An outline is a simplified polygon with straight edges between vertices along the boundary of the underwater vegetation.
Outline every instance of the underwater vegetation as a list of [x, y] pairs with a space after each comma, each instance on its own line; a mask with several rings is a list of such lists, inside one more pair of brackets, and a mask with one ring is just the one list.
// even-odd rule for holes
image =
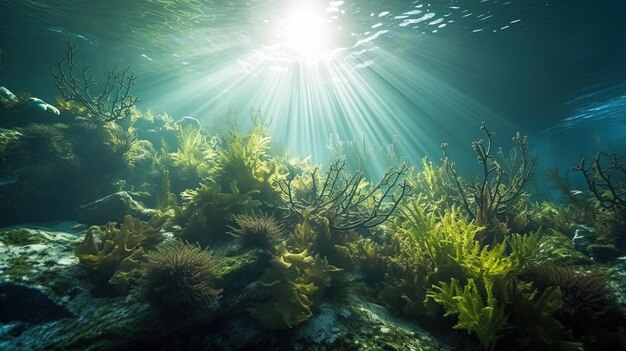
[[[311, 331], [328, 336], [323, 349], [359, 349], [356, 345], [376, 345], [382, 349], [401, 349], [408, 334], [373, 317], [377, 308], [404, 322], [417, 324], [460, 339], [466, 348], [534, 350], [615, 350], [626, 348], [624, 302], [617, 298], [615, 270], [626, 247], [625, 170], [618, 154], [598, 153], [592, 162], [582, 158], [574, 173], [582, 176], [588, 190], [575, 189], [569, 178], [554, 171], [547, 176], [563, 195], [563, 203], [532, 201], [528, 186], [535, 174], [536, 156], [530, 153], [527, 138], [516, 132], [513, 147], [507, 154], [495, 145], [494, 133], [482, 123], [483, 138], [471, 144], [479, 162], [478, 175], [460, 174], [444, 143], [441, 164], [422, 157], [419, 166], [400, 161], [392, 142], [384, 154], [390, 167], [375, 181], [364, 174], [373, 151], [354, 143], [331, 142], [336, 157], [325, 166], [277, 150], [258, 110], [251, 113], [252, 128], [205, 129], [197, 120], [139, 111], [132, 91], [136, 78], [128, 69], [111, 69], [98, 81], [87, 64], [78, 63], [76, 47], [70, 42], [65, 56], [51, 70], [61, 95], [54, 110], [28, 107], [29, 95], [0, 98], [0, 158], [3, 196], [0, 224], [67, 219], [80, 221], [82, 241], [72, 241], [73, 255], [62, 262], [80, 273], [67, 300], [87, 297], [106, 313], [89, 312], [87, 327], [62, 329], [65, 334], [77, 330], [58, 349], [82, 349], [90, 341], [94, 349], [112, 349], [110, 342], [102, 342], [102, 334], [121, 338], [125, 347], [140, 349], [145, 346], [173, 347], [193, 335], [209, 335], [199, 342], [218, 348], [220, 338], [212, 337], [227, 324], [240, 337], [238, 348], [289, 347], [287, 339]], [[50, 242], [30, 231], [9, 230], [0, 232], [1, 244], [15, 248], [4, 272], [13, 272], [10, 279], [25, 277], [35, 264], [26, 253]], [[356, 340], [370, 329], [370, 340]], [[58, 262], [51, 258], [45, 263], [53, 268]]]

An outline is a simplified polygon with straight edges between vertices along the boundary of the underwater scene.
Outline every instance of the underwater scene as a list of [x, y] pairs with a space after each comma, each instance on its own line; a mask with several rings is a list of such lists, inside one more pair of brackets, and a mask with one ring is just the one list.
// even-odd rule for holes
[[626, 0], [536, 0], [329, 1], [315, 0], [0, 0], [0, 350], [479, 350], [626, 350]]

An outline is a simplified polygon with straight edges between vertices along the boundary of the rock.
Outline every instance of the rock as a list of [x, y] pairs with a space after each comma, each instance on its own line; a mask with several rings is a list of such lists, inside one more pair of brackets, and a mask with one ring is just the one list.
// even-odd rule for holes
[[11, 91], [6, 88], [2, 86], [0, 86], [0, 100], [4, 99], [12, 102], [17, 102], [18, 100], [17, 96], [11, 92]]
[[141, 220], [149, 220], [156, 212], [156, 210], [148, 209], [144, 208], [139, 202], [135, 200], [125, 191], [121, 191], [104, 197], [93, 202], [80, 206], [77, 212], [77, 218], [80, 223], [91, 225], [98, 224], [104, 224], [111, 221], [121, 222], [126, 214]]
[[594, 239], [594, 235], [593, 230], [583, 225], [574, 223], [570, 225], [570, 229], [574, 229], [574, 237], [572, 238], [572, 242], [576, 250], [586, 253], [587, 246], [593, 243]]
[[51, 113], [55, 115], [60, 115], [60, 111], [55, 107], [38, 98], [34, 97], [30, 97], [26, 104], [30, 109], [44, 111]]
[[32, 323], [38, 323], [73, 317], [69, 311], [49, 298], [40, 290], [17, 284], [7, 283], [0, 285], [0, 309], [2, 312], [0, 315], [0, 322], [4, 323], [18, 321]]

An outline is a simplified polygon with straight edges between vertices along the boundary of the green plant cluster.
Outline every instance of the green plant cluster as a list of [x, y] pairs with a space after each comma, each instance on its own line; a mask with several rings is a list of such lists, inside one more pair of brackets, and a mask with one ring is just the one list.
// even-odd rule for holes
[[313, 310], [331, 283], [333, 278], [341, 269], [329, 264], [327, 259], [322, 257], [316, 252], [314, 243], [319, 235], [329, 232], [328, 221], [321, 217], [315, 218], [305, 215], [303, 222], [297, 225], [293, 234], [276, 247], [275, 255], [271, 262], [271, 266], [261, 278], [259, 287], [256, 292], [256, 297], [259, 301], [254, 308], [252, 315], [270, 329], [281, 329], [293, 327], [304, 322], [313, 316]]
[[81, 264], [102, 279], [114, 285], [124, 286], [132, 282], [137, 276], [140, 263], [144, 258], [145, 248], [153, 247], [163, 239], [161, 217], [151, 222], [145, 223], [127, 215], [121, 225], [111, 222], [103, 226], [93, 226], [89, 228], [82, 243], [76, 247], [75, 254]]

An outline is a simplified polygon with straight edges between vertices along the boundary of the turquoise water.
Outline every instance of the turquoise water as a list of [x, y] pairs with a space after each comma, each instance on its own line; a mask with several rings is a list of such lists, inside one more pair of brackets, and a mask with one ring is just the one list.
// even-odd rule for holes
[[325, 1], [309, 0], [0, 0], [0, 350], [611, 350], [626, 349], [626, 0], [540, 0]]
[[[529, 135], [549, 164], [563, 160], [563, 167], [595, 144], [593, 132], [610, 145], [623, 141], [623, 106], [626, 49], [625, 26], [621, 19], [626, 7], [621, 1], [437, 1], [431, 2], [411, 1], [303, 1], [142, 1], [132, 2], [20, 1], [2, 1], [0, 32], [5, 69], [0, 74], [3, 84], [15, 91], [29, 91], [45, 99], [53, 99], [57, 93], [48, 77], [48, 67], [63, 54], [66, 40], [72, 38], [86, 60], [99, 68], [130, 65], [139, 77], [136, 90], [141, 96], [140, 106], [179, 117], [190, 115], [208, 125], [231, 106], [244, 124], [251, 107], [272, 119], [272, 137], [297, 154], [311, 154], [324, 161], [327, 141], [332, 133], [343, 140], [366, 140], [372, 144], [387, 145], [396, 137], [404, 155], [417, 159], [425, 155], [440, 159], [439, 143], [447, 141], [461, 153], [474, 138], [480, 121], [486, 121], [504, 138], [519, 130]], [[312, 20], [299, 18], [305, 12]]]

